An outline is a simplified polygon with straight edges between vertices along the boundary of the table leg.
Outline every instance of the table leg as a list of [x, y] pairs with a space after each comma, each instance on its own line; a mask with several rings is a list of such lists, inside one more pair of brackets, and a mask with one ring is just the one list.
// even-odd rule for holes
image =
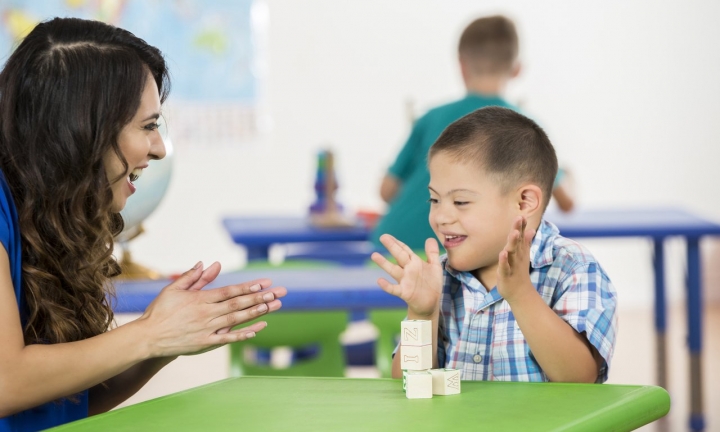
[[245, 246], [247, 253], [247, 261], [260, 260], [267, 261], [269, 256], [269, 247], [265, 246]]
[[693, 431], [700, 431], [704, 429], [702, 378], [702, 302], [701, 277], [699, 246], [699, 238], [687, 238], [687, 310], [688, 338], [690, 354], [690, 426]]
[[654, 246], [653, 262], [654, 274], [655, 294], [654, 311], [656, 338], [656, 381], [659, 386], [667, 389], [667, 362], [666, 339], [666, 307], [664, 257], [664, 238], [656, 238], [653, 240]]

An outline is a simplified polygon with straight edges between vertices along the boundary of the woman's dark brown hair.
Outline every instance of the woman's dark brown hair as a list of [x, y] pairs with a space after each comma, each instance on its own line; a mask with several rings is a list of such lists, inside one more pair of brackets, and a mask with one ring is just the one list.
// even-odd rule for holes
[[118, 134], [137, 112], [148, 72], [152, 73], [164, 102], [169, 90], [169, 77], [161, 52], [127, 31], [100, 22], [69, 18], [57, 18], [38, 25], [20, 44], [8, 60], [0, 76], [0, 168], [7, 178], [18, 212], [22, 245], [22, 291], [21, 314], [26, 344], [67, 342], [84, 339], [105, 332], [114, 318], [108, 296], [113, 294], [109, 278], [119, 274], [119, 266], [112, 255], [113, 239], [123, 228], [122, 216], [111, 211], [112, 194], [109, 181], [102, 157], [112, 150], [128, 166], [118, 147]]

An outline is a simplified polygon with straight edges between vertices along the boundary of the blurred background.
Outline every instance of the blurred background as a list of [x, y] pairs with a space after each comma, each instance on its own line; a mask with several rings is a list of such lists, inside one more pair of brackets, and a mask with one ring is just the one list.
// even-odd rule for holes
[[[0, 1], [2, 61], [9, 55], [11, 39], [21, 33], [23, 20], [31, 22], [60, 14], [100, 18], [131, 30], [165, 52], [175, 81], [166, 109], [168, 130], [175, 148], [172, 179], [160, 205], [144, 222], [145, 233], [131, 242], [134, 259], [167, 275], [185, 270], [198, 261], [219, 261], [229, 270], [239, 268], [246, 258], [221, 225], [223, 215], [304, 215], [313, 199], [317, 151], [332, 148], [339, 187], [337, 199], [349, 210], [385, 210], [378, 193], [380, 181], [410, 132], [410, 116], [465, 95], [457, 60], [457, 41], [463, 28], [476, 17], [500, 12], [515, 21], [519, 34], [522, 71], [507, 89], [506, 98], [543, 125], [555, 146], [561, 163], [573, 170], [578, 208], [679, 206], [711, 220], [720, 221], [720, 207], [714, 175], [720, 156], [720, 2], [709, 0], [572, 2], [568, 1], [373, 0], [139, 1]], [[651, 242], [641, 239], [583, 240], [602, 263], [616, 286], [622, 311], [616, 359], [625, 366], [612, 371], [611, 382], [653, 383]], [[686, 410], [684, 331], [684, 242], [671, 240], [667, 250], [671, 337], [673, 411]], [[720, 254], [713, 242], [705, 241], [704, 250], [705, 299], [716, 317], [720, 300]], [[211, 353], [191, 367], [190, 384], [222, 378], [212, 362], [227, 362], [222, 353]], [[720, 382], [710, 369], [717, 361], [705, 354], [706, 389], [717, 388]], [[151, 387], [162, 374], [134, 402], [178, 387]], [[706, 320], [705, 337], [717, 349], [718, 337]], [[720, 407], [718, 397], [706, 399], [706, 412]], [[685, 414], [676, 416], [682, 428]]]

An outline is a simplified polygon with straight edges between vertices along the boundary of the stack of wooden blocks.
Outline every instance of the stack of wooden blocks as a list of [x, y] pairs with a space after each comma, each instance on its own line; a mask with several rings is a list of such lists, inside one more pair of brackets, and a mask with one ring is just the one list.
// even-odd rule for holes
[[403, 388], [407, 398], [430, 398], [434, 395], [451, 395], [460, 393], [460, 371], [453, 369], [432, 369], [432, 328], [431, 321], [421, 320], [403, 320], [401, 326], [400, 351], [396, 354], [401, 356], [401, 368], [403, 372]]

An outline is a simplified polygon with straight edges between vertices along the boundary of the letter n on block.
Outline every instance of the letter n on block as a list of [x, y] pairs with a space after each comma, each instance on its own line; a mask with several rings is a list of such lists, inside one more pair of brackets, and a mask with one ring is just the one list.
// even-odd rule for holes
[[401, 322], [401, 339], [400, 341], [401, 345], [412, 346], [420, 346], [432, 344], [432, 333], [431, 335], [432, 328], [431, 321], [427, 320], [405, 320]]

